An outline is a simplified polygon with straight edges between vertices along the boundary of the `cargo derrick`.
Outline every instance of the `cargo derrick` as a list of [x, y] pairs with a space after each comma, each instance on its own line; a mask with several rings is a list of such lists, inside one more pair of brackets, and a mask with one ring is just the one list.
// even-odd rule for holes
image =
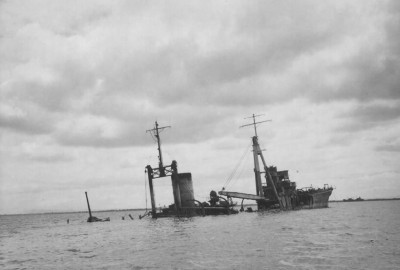
[[[264, 158], [263, 154], [258, 142], [257, 125], [272, 120], [268, 120], [256, 122], [256, 117], [261, 115], [253, 115], [247, 118], [253, 118], [253, 123], [241, 126], [242, 127], [253, 126], [254, 130], [255, 136], [252, 137], [253, 156], [254, 162], [254, 168], [256, 188], [256, 194], [261, 197], [266, 198], [263, 200], [257, 200], [258, 210], [265, 209], [274, 204], [278, 203], [280, 208], [283, 209], [283, 207], [281, 199], [277, 192], [275, 184], [272, 178], [267, 165]], [[262, 184], [261, 177], [262, 173], [264, 174], [266, 181], [267, 185], [266, 187]], [[264, 172], [260, 171], [259, 159], [261, 159], [264, 168]], [[265, 196], [269, 194], [271, 196]]]
[[[264, 210], [278, 208], [282, 210], [290, 210], [298, 208], [317, 208], [328, 207], [328, 201], [333, 189], [326, 184], [323, 189], [316, 189], [310, 188], [299, 190], [296, 189], [296, 183], [289, 180], [289, 175], [287, 170], [283, 171], [277, 171], [277, 168], [273, 166], [268, 167], [259, 145], [257, 131], [257, 125], [271, 120], [255, 122], [257, 117], [262, 115], [253, 115], [247, 118], [253, 118], [253, 123], [241, 126], [242, 127], [253, 126], [255, 135], [252, 139], [254, 166], [256, 194], [248, 194], [244, 193], [227, 191], [223, 188], [223, 190], [218, 192], [221, 195], [233, 198], [242, 198], [242, 210], [243, 208], [243, 200], [254, 200], [257, 202], [258, 210]], [[266, 184], [262, 183], [261, 173], [265, 175]], [[264, 171], [260, 172], [260, 158], [262, 163]]]

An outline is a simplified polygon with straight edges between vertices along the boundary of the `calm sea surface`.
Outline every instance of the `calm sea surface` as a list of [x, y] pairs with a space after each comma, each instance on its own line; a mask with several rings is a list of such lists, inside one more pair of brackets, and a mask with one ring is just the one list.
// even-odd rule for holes
[[[242, 213], [237, 215], [178, 219], [169, 218], [154, 220], [150, 218], [138, 219], [139, 211], [118, 211], [95, 213], [97, 217], [110, 217], [112, 221], [101, 223], [86, 223], [87, 214], [81, 213], [26, 215], [0, 216], [0, 269], [208, 269], [400, 269], [400, 201], [368, 201], [370, 202], [330, 203], [330, 207], [326, 209], [305, 210], [275, 213]], [[131, 221], [127, 214], [131, 214], [135, 219]]]

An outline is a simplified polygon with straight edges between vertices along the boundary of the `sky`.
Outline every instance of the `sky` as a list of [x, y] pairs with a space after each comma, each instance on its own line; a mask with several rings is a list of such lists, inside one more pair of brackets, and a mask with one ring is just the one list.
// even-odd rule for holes
[[[172, 126], [161, 133], [164, 164], [177, 160], [179, 172], [191, 172], [196, 200], [206, 201], [211, 190], [225, 190], [255, 193], [251, 146], [252, 128], [238, 128], [252, 121], [244, 118], [261, 113], [257, 121], [271, 120], [258, 126], [258, 136], [267, 164], [289, 171], [289, 176], [299, 187], [331, 185], [335, 188], [330, 199], [339, 200], [350, 197], [377, 198], [400, 198], [400, 1], [339, 1], [275, 1], [120, 1], [2, 0], [0, 7], [0, 214], [70, 211], [86, 211], [85, 190], [89, 194], [92, 210], [141, 208], [150, 207], [145, 165], [157, 166], [157, 145], [147, 130], [153, 128], [156, 120], [162, 126]], [[170, 178], [155, 179], [156, 205], [167, 205], [173, 201]]]

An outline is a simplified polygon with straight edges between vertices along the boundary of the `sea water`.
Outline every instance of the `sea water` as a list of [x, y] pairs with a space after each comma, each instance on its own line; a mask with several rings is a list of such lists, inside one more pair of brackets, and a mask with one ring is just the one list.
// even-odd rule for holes
[[[346, 203], [330, 203], [329, 208], [269, 213], [265, 212], [243, 213], [227, 216], [214, 216], [187, 218], [162, 218], [158, 219], [144, 218], [140, 220], [138, 216], [142, 211], [115, 211], [94, 213], [99, 218], [111, 217], [111, 222], [87, 223], [87, 213], [74, 213], [0, 216], [0, 269], [7, 269], [400, 269], [400, 201], [369, 201]], [[134, 220], [129, 219], [128, 213], [133, 216]]]

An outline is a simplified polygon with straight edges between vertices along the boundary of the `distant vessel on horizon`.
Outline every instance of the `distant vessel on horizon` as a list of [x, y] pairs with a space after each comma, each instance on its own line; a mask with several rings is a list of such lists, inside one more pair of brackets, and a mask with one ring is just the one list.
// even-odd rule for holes
[[363, 201], [365, 200], [360, 197], [357, 197], [359, 198], [353, 199], [354, 198], [343, 199], [344, 202], [352, 202]]

